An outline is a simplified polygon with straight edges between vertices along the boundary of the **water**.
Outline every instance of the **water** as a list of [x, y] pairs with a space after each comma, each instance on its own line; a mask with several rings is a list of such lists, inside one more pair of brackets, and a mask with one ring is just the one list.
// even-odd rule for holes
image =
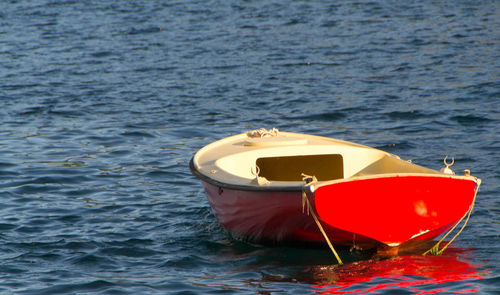
[[[0, 294], [106, 294], [275, 293], [392, 294], [471, 293], [495, 294], [500, 288], [499, 226], [500, 156], [500, 2], [496, 1], [169, 1], [94, 1], [23, 0], [0, 2]], [[193, 154], [205, 144], [229, 135], [262, 127], [336, 137], [380, 148], [427, 167], [440, 169], [445, 155], [454, 156], [456, 172], [468, 168], [484, 181], [469, 225], [441, 258], [412, 255], [380, 260], [349, 252], [340, 253], [348, 263], [338, 267], [328, 250], [259, 247], [232, 240], [216, 222], [198, 180], [189, 173], [188, 163]]]

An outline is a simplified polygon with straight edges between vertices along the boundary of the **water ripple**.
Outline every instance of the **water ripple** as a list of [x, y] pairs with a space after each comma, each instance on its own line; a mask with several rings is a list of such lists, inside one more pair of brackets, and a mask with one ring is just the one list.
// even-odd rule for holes
[[[498, 1], [418, 2], [371, 1], [346, 2], [192, 1], [35, 1], [0, 1], [0, 59], [4, 70], [0, 72], [0, 253], [0, 294], [59, 294], [202, 293], [355, 292], [387, 293], [488, 292], [498, 287], [498, 193], [500, 189], [498, 121], [500, 51]], [[268, 248], [235, 241], [218, 225], [198, 180], [189, 172], [188, 164], [195, 151], [216, 139], [261, 127], [331, 136], [377, 147], [438, 170], [445, 155], [454, 155], [456, 171], [468, 169], [483, 179], [475, 210], [467, 227], [444, 257], [405, 256], [387, 260], [372, 260], [358, 253], [342, 252], [349, 263], [341, 268], [334, 266], [330, 254], [325, 249]], [[443, 266], [448, 268], [441, 276], [434, 276]]]

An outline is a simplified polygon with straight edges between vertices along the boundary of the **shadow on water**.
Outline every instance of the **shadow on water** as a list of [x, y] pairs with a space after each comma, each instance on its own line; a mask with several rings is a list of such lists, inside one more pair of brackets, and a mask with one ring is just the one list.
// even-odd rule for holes
[[[369, 293], [375, 292], [380, 293], [403, 288], [413, 293], [424, 294], [430, 285], [434, 292], [447, 292], [451, 290], [446, 283], [453, 282], [457, 284], [462, 281], [467, 283], [487, 277], [488, 271], [480, 271], [478, 265], [461, 260], [457, 253], [449, 253], [443, 256], [419, 256], [415, 255], [405, 256], [399, 256], [383, 259], [373, 259], [354, 262], [341, 267], [337, 266], [322, 266], [312, 267], [303, 273], [305, 278], [309, 278], [317, 284], [314, 288], [319, 292], [330, 294]], [[475, 293], [480, 290], [475, 286], [461, 289], [461, 293]], [[442, 287], [435, 286], [440, 284]]]
[[[425, 294], [429, 291], [436, 292], [452, 292], [455, 287], [460, 286], [460, 293], [476, 293], [481, 289], [473, 282], [480, 280], [491, 278], [491, 271], [482, 264], [475, 263], [467, 258], [474, 249], [462, 248], [449, 248], [442, 256], [422, 255], [421, 249], [403, 252], [400, 256], [382, 257], [373, 252], [365, 252], [357, 250], [340, 249], [339, 253], [344, 261], [344, 265], [338, 265], [331, 252], [327, 249], [319, 248], [315, 249], [307, 248], [263, 247], [246, 244], [242, 242], [230, 242], [231, 246], [221, 250], [219, 258], [229, 261], [237, 262], [236, 269], [231, 273], [246, 274], [244, 278], [231, 277], [213, 277], [214, 281], [222, 282], [241, 279], [240, 283], [249, 287], [262, 291], [257, 293], [269, 294], [265, 284], [284, 284], [292, 289], [303, 290], [325, 294], [361, 294], [369, 293], [380, 294], [393, 293], [402, 294], [401, 287], [405, 290], [404, 294]], [[431, 247], [436, 241], [430, 241], [422, 247]]]

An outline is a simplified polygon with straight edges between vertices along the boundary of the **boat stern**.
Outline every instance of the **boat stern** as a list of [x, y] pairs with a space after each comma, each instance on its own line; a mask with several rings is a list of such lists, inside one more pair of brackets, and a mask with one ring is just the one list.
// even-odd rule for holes
[[339, 181], [323, 185], [319, 184], [315, 189], [315, 206], [319, 216], [327, 225], [374, 239], [390, 247], [397, 247], [409, 241], [433, 239], [449, 229], [470, 211], [474, 202], [478, 181], [475, 177], [440, 175], [397, 174], [374, 177], [362, 177], [346, 181]]

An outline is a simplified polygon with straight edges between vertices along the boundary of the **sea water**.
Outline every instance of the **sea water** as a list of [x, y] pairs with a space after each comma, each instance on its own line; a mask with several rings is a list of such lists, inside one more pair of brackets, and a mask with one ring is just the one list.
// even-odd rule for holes
[[[252, 293], [398, 294], [469, 293], [497, 294], [500, 289], [499, 203], [500, 181], [500, 1], [235, 1], [15, 0], [0, 3], [0, 294], [140, 294]], [[189, 160], [198, 149], [219, 138], [262, 127], [334, 137], [376, 147], [437, 170], [444, 167], [443, 157], [455, 157], [454, 170], [461, 175], [466, 168], [483, 181], [469, 225], [441, 257], [412, 254], [385, 259], [366, 257], [355, 251], [340, 252], [346, 264], [339, 267], [328, 249], [265, 247], [232, 240], [216, 221], [199, 182], [189, 171]]]

